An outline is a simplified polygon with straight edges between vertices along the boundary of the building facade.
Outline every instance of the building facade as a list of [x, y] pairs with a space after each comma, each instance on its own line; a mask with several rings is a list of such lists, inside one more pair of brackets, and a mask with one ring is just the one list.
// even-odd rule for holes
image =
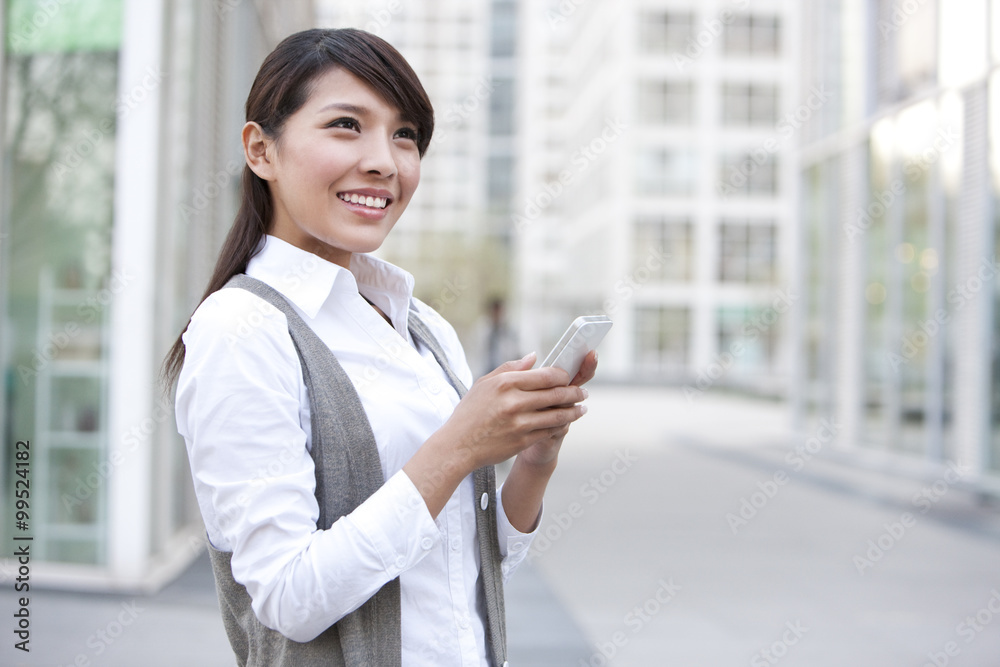
[[833, 97], [804, 137], [802, 157], [802, 224], [805, 267], [801, 279], [806, 300], [800, 372], [796, 373], [796, 411], [807, 426], [824, 417], [837, 419], [840, 443], [856, 454], [892, 461], [955, 465], [983, 485], [995, 488], [1000, 462], [1000, 354], [997, 203], [1000, 173], [1000, 4], [994, 0], [895, 2], [884, 0], [811, 0], [803, 4], [803, 33], [814, 36], [803, 48], [804, 86], [823, 86]]
[[546, 348], [576, 314], [607, 313], [616, 323], [601, 349], [603, 379], [679, 383], [692, 401], [710, 388], [737, 387], [783, 396], [790, 371], [796, 295], [791, 288], [796, 246], [796, 139], [803, 122], [795, 73], [797, 3], [778, 0], [736, 1], [633, 0], [613, 3], [545, 2], [525, 10], [520, 26], [528, 52], [520, 59], [521, 102], [519, 108], [523, 162], [512, 219], [516, 231], [521, 321], [530, 323], [530, 347]]
[[[0, 19], [5, 46], [0, 55], [0, 365], [4, 372], [0, 418], [3, 535], [32, 537], [32, 583], [93, 589], [153, 589], [163, 584], [200, 553], [203, 531], [192, 489], [183, 440], [177, 435], [171, 398], [162, 396], [156, 382], [161, 362], [200, 299], [223, 238], [232, 221], [242, 156], [239, 140], [243, 103], [258, 64], [280, 37], [313, 22], [308, 2], [240, 2], [236, 0], [92, 0], [77, 3], [1, 0]], [[1, 574], [6, 578], [17, 568], [4, 560]]]

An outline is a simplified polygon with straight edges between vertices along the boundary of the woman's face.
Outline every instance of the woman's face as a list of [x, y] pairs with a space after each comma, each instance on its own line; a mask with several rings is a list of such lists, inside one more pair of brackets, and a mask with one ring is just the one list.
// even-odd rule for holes
[[338, 66], [315, 79], [310, 97], [300, 109], [287, 119], [278, 142], [266, 140], [264, 173], [253, 169], [268, 182], [274, 205], [274, 217], [270, 234], [347, 268], [354, 252], [369, 252], [379, 248], [409, 202], [419, 181], [420, 165], [416, 126], [402, 118], [399, 110], [386, 102], [359, 78]]

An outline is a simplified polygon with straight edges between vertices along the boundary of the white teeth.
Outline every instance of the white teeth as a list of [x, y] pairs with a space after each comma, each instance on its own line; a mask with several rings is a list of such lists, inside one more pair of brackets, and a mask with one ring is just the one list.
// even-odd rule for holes
[[387, 198], [366, 196], [356, 194], [355, 192], [351, 194], [339, 194], [338, 197], [347, 202], [363, 205], [369, 207], [381, 209], [385, 208], [387, 205]]

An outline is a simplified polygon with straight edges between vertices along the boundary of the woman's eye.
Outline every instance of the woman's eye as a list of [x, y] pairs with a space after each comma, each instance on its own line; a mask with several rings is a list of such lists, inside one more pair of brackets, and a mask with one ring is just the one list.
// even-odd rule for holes
[[340, 118], [328, 124], [328, 127], [333, 128], [343, 128], [355, 130], [360, 130], [360, 125], [354, 118]]
[[418, 134], [416, 130], [412, 128], [402, 128], [396, 132], [396, 137], [417, 141]]

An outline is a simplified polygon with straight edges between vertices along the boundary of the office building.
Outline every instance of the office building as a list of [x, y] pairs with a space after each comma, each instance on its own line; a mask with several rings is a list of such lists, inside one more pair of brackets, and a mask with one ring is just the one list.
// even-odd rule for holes
[[789, 281], [795, 270], [797, 174], [795, 151], [800, 130], [812, 111], [800, 109], [797, 75], [796, 3], [777, 0], [748, 2], [648, 0], [620, 3], [554, 1], [527, 5], [519, 22], [526, 50], [519, 59], [520, 174], [511, 221], [516, 230], [518, 295], [528, 348], [546, 348], [576, 315], [607, 313], [616, 324], [601, 348], [602, 379], [681, 384], [691, 401], [713, 388], [736, 387], [770, 395], [785, 396], [795, 333], [791, 313], [799, 300]]
[[997, 199], [1000, 186], [1000, 3], [988, 0], [899, 2], [867, 0], [811, 0], [804, 3], [802, 33], [812, 36], [803, 50], [804, 86], [823, 86], [833, 97], [803, 141], [801, 180], [804, 268], [800, 279], [805, 298], [802, 363], [796, 374], [796, 409], [808, 431], [823, 417], [838, 420], [838, 443], [860, 456], [898, 466], [955, 464], [980, 486], [996, 489], [1000, 458], [1000, 329], [996, 305], [1000, 290], [997, 275]]

